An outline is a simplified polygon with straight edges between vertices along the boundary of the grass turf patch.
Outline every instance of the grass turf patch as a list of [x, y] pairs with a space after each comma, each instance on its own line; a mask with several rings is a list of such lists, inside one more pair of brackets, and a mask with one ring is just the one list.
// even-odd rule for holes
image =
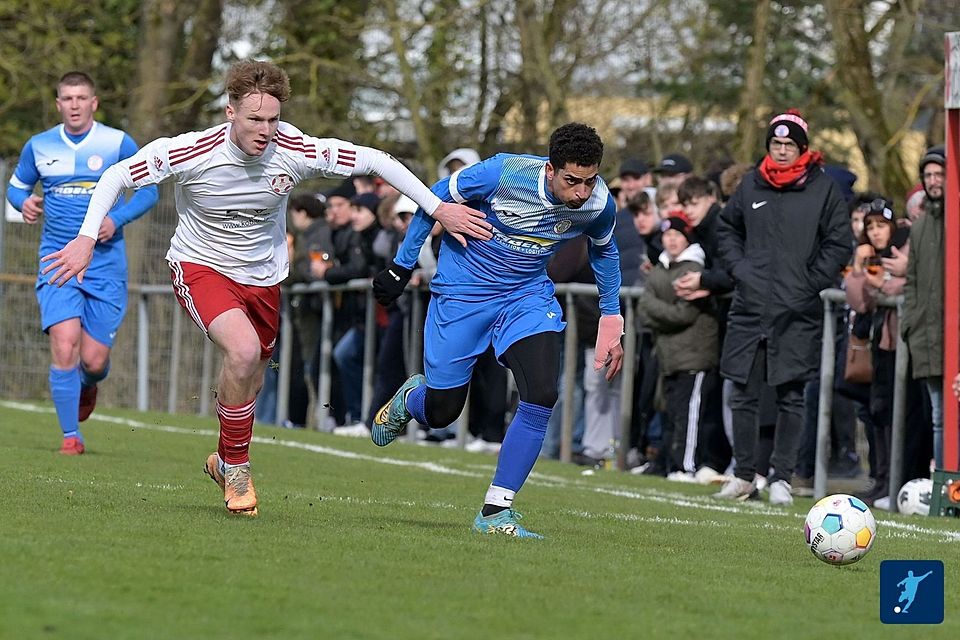
[[[398, 443], [381, 450], [368, 441], [258, 426], [251, 450], [261, 513], [258, 519], [230, 517], [217, 487], [201, 472], [204, 459], [216, 446], [214, 419], [100, 409], [83, 427], [89, 453], [76, 458], [60, 457], [56, 418], [48, 406], [1, 403], [0, 479], [7, 499], [0, 527], [0, 638], [204, 638], [226, 634], [257, 638], [410, 638], [777, 637], [957, 637], [960, 627], [958, 521], [881, 515], [877, 543], [861, 563], [837, 569], [818, 562], [803, 545], [802, 518], [813, 502], [801, 499], [790, 509], [759, 503], [728, 505], [708, 498], [713, 489], [612, 472], [583, 477], [577, 467], [542, 460], [517, 501], [526, 526], [548, 537], [542, 542], [479, 536], [469, 530], [493, 471], [493, 456]], [[885, 559], [943, 559], [946, 566], [946, 621], [937, 627], [886, 626], [879, 623], [879, 563]]]

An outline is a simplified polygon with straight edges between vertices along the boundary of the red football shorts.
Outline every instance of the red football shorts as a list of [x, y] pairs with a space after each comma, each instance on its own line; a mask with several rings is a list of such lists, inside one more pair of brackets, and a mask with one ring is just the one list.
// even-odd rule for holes
[[177, 299], [197, 325], [206, 333], [212, 321], [226, 311], [236, 308], [243, 311], [257, 332], [261, 347], [261, 360], [272, 356], [279, 328], [280, 285], [260, 286], [239, 284], [210, 267], [188, 262], [170, 262], [172, 282]]

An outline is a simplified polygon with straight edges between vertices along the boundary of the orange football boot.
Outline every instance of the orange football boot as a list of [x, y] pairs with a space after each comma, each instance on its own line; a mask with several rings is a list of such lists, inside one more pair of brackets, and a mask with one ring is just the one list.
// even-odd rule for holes
[[73, 436], [64, 438], [61, 448], [59, 452], [64, 455], [80, 455], [84, 453], [85, 449], [83, 442], [79, 437]]
[[207, 459], [204, 469], [205, 473], [224, 490], [224, 504], [232, 514], [244, 515], [253, 517], [258, 515], [256, 492], [252, 480], [249, 465], [242, 465], [229, 468], [225, 474], [220, 472], [218, 454], [211, 454]]

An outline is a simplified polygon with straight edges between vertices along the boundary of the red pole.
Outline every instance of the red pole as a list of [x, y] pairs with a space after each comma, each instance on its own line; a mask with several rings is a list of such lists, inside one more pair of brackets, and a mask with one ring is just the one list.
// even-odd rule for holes
[[946, 181], [944, 198], [945, 216], [945, 265], [944, 336], [944, 470], [960, 471], [960, 408], [952, 390], [952, 383], [960, 368], [960, 103], [957, 102], [960, 86], [956, 86], [960, 77], [960, 32], [945, 35], [945, 92], [946, 124], [945, 139], [946, 161]]

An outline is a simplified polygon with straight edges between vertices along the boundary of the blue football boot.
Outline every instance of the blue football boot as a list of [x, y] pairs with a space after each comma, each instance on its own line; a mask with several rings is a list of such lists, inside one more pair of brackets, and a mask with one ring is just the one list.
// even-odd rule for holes
[[374, 418], [371, 434], [372, 441], [378, 446], [386, 446], [395, 440], [410, 420], [412, 416], [406, 407], [405, 400], [409, 391], [426, 382], [423, 374], [414, 374], [408, 378], [387, 403], [383, 405]]
[[543, 539], [542, 535], [526, 530], [518, 522], [522, 517], [520, 513], [509, 508], [485, 518], [481, 511], [474, 520], [473, 529], [477, 533], [506, 535], [520, 538]]

